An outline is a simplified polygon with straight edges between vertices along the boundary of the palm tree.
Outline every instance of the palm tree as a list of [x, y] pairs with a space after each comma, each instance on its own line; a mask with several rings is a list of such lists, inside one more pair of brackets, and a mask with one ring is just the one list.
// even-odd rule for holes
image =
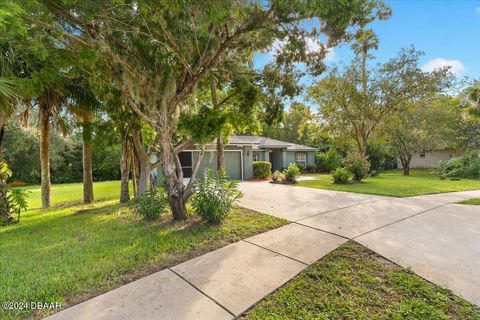
[[60, 92], [51, 87], [44, 90], [42, 94], [36, 98], [38, 106], [39, 121], [40, 139], [40, 154], [41, 176], [41, 200], [43, 209], [49, 208], [51, 203], [50, 198], [50, 186], [51, 182], [50, 175], [50, 149], [49, 140], [50, 124], [53, 119], [57, 120], [57, 126], [62, 128], [65, 133], [66, 127], [65, 125], [59, 116], [61, 114], [64, 104], [65, 98]]
[[88, 83], [79, 79], [74, 79], [66, 85], [67, 91], [68, 109], [75, 117], [82, 127], [82, 139], [83, 151], [82, 155], [83, 171], [83, 183], [84, 203], [90, 203], [94, 201], [93, 184], [92, 135], [95, 112], [99, 106], [99, 102]]
[[0, 77], [0, 148], [3, 139], [4, 131], [4, 126], [8, 118], [14, 113], [15, 107], [15, 98], [16, 96], [13, 90], [13, 84], [10, 80]]
[[480, 118], [480, 81], [477, 81], [474, 85], [465, 90], [465, 96], [467, 104], [467, 110], [469, 114], [476, 118]]

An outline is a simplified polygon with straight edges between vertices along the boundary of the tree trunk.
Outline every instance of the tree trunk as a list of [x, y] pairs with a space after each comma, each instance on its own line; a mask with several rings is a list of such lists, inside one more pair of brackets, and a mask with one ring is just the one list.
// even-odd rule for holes
[[124, 135], [122, 135], [121, 148], [120, 166], [121, 172], [121, 182], [120, 199], [120, 203], [125, 203], [130, 200], [129, 189], [129, 183], [130, 163], [131, 159], [130, 158], [130, 150], [129, 152], [127, 137]]
[[145, 152], [142, 134], [140, 129], [132, 132], [132, 143], [134, 151], [136, 169], [138, 174], [137, 179], [137, 185], [136, 195], [143, 195], [147, 192], [149, 187], [150, 175], [152, 168], [150, 161], [150, 153]]
[[410, 170], [410, 168], [411, 156], [402, 156], [404, 157], [400, 157], [401, 165], [402, 163], [403, 175], [405, 176], [409, 176]]
[[[159, 141], [159, 146], [161, 166], [162, 169], [168, 195], [168, 199], [174, 220], [183, 220], [187, 218], [186, 200], [189, 197], [184, 194], [185, 190], [185, 187], [183, 183], [183, 174], [178, 157], [175, 153], [174, 148], [171, 141], [172, 135], [168, 127], [164, 128], [159, 127], [157, 130]], [[168, 122], [166, 119], [166, 115], [162, 115], [165, 117], [161, 123], [162, 123], [168, 126]], [[194, 178], [194, 174], [192, 172], [192, 178]]]
[[[224, 146], [222, 132], [220, 131], [217, 136], [217, 170], [221, 170], [225, 169], [224, 148]], [[211, 95], [212, 102], [213, 108], [219, 110], [217, 95], [216, 90], [216, 84], [215, 79], [212, 79], [210, 83]]]
[[405, 165], [403, 167], [403, 175], [405, 176], [409, 176], [410, 169], [409, 164]]
[[92, 148], [92, 129], [93, 115], [90, 113], [86, 113], [83, 120], [83, 132], [82, 136], [83, 142], [83, 185], [84, 203], [88, 204], [93, 202], [94, 197], [93, 192], [93, 181]]
[[225, 169], [225, 165], [224, 148], [223, 138], [222, 133], [219, 133], [217, 137], [217, 170], [221, 170]]
[[45, 98], [43, 102], [42, 100], [39, 105], [39, 115], [40, 137], [40, 153], [41, 175], [41, 200], [43, 209], [50, 207], [50, 175], [49, 152], [49, 128], [50, 112], [48, 104], [48, 99]]
[[140, 162], [138, 185], [138, 189], [137, 191], [138, 195], [143, 195], [148, 191], [150, 178], [151, 169], [151, 165], [149, 160], [142, 159]]
[[6, 182], [0, 180], [0, 226], [4, 225], [9, 224], [12, 220], [13, 219], [10, 213], [10, 209], [8, 203], [7, 196], [7, 192], [8, 190]]

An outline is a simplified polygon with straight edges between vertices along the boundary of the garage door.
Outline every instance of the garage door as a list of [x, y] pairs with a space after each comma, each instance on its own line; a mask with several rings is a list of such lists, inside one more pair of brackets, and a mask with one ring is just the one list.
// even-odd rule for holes
[[241, 152], [235, 151], [229, 151], [225, 150], [225, 168], [228, 175], [231, 180], [241, 180], [242, 178], [241, 161]]

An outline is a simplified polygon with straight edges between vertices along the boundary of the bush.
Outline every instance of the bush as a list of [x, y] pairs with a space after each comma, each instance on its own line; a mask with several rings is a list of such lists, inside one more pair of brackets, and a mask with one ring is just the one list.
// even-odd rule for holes
[[354, 180], [360, 181], [367, 177], [370, 169], [370, 164], [362, 155], [357, 152], [351, 152], [346, 158], [344, 162], [344, 166], [346, 170], [352, 173]]
[[253, 177], [259, 179], [265, 179], [269, 177], [271, 173], [272, 164], [270, 162], [264, 161], [254, 161], [253, 164]]
[[379, 171], [383, 168], [385, 161], [387, 157], [387, 149], [385, 144], [377, 140], [372, 142], [367, 145], [367, 158], [370, 164], [370, 172], [372, 175], [377, 175]]
[[456, 157], [446, 161], [440, 161], [438, 166], [440, 177], [443, 179], [452, 177], [459, 178], [480, 178], [480, 156], [475, 152], [471, 152], [460, 157]]
[[195, 193], [192, 198], [192, 206], [195, 212], [203, 218], [212, 223], [218, 223], [228, 216], [229, 213], [233, 206], [234, 201], [243, 195], [237, 188], [237, 183], [233, 181], [229, 181], [225, 171], [215, 171], [208, 168], [203, 178], [197, 181]]
[[296, 163], [297, 166], [301, 174], [301, 171], [302, 173], [305, 167], [305, 165], [304, 164]]
[[287, 169], [284, 170], [285, 179], [287, 183], [294, 183], [298, 182], [296, 180], [300, 175], [300, 170], [297, 164], [295, 163], [290, 163], [290, 164]]
[[328, 152], [318, 152], [316, 155], [316, 163], [317, 171], [320, 172], [330, 172], [341, 166], [343, 160], [343, 156], [339, 153], [335, 147], [331, 147]]
[[340, 184], [344, 184], [348, 182], [348, 181], [351, 177], [351, 173], [346, 170], [345, 168], [339, 167], [333, 172], [332, 176], [334, 183]]
[[165, 210], [168, 204], [167, 197], [165, 193], [166, 192], [155, 190], [148, 191], [145, 195], [141, 196], [137, 196], [129, 202], [129, 206], [132, 211], [137, 214], [148, 220], [154, 220], [158, 218]]
[[276, 182], [281, 183], [285, 182], [285, 175], [281, 172], [277, 170], [273, 173], [272, 177], [272, 181]]
[[306, 169], [308, 173], [314, 173], [316, 168], [317, 167], [313, 164], [310, 164], [306, 166]]

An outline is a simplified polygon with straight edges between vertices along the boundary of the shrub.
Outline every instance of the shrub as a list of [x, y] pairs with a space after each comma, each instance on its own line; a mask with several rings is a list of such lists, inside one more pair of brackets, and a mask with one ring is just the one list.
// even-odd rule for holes
[[192, 206], [195, 212], [203, 218], [212, 223], [218, 223], [228, 216], [228, 214], [232, 208], [235, 200], [241, 197], [242, 193], [237, 188], [237, 183], [233, 181], [229, 181], [225, 171], [215, 171], [208, 168], [203, 178], [197, 181], [195, 192], [192, 198]]
[[339, 167], [333, 172], [332, 176], [334, 183], [340, 184], [344, 184], [348, 182], [348, 181], [351, 177], [351, 173], [346, 170], [345, 168]]
[[281, 183], [285, 182], [285, 175], [281, 172], [277, 170], [273, 173], [272, 178], [272, 180], [275, 182], [277, 182]]
[[270, 162], [264, 161], [254, 161], [253, 164], [253, 177], [259, 179], [266, 179], [271, 174], [271, 170], [272, 166]]
[[346, 170], [352, 173], [354, 180], [360, 181], [367, 177], [370, 169], [370, 164], [362, 155], [357, 152], [351, 152], [346, 158], [344, 162], [344, 166]]
[[295, 180], [300, 176], [300, 172], [299, 168], [296, 163], [290, 163], [290, 164], [287, 169], [284, 170], [285, 179], [287, 183], [294, 183], [298, 182]]
[[316, 155], [316, 165], [318, 172], [330, 172], [341, 166], [343, 160], [343, 156], [339, 153], [335, 147], [331, 147], [327, 152], [318, 152]]
[[27, 186], [27, 183], [23, 181], [15, 180], [17, 181], [14, 181], [10, 183], [9, 184], [10, 187], [20, 187]]
[[372, 176], [377, 174], [382, 169], [384, 164], [387, 157], [387, 149], [385, 144], [377, 140], [372, 142], [367, 145], [367, 158], [370, 164], [370, 172]]
[[480, 178], [480, 156], [475, 152], [471, 152], [460, 157], [456, 157], [446, 161], [440, 161], [438, 166], [440, 177], [444, 179], [448, 177], [463, 178]]
[[296, 163], [297, 166], [300, 172], [304, 172], [303, 171], [305, 167], [305, 165], [304, 164]]
[[316, 168], [317, 167], [313, 164], [310, 164], [306, 166], [306, 168], [307, 172], [312, 173], [314, 173]]
[[153, 190], [147, 191], [145, 195], [137, 196], [129, 202], [129, 207], [134, 213], [139, 215], [148, 220], [154, 220], [158, 218], [165, 210], [168, 204], [167, 197], [164, 191]]

